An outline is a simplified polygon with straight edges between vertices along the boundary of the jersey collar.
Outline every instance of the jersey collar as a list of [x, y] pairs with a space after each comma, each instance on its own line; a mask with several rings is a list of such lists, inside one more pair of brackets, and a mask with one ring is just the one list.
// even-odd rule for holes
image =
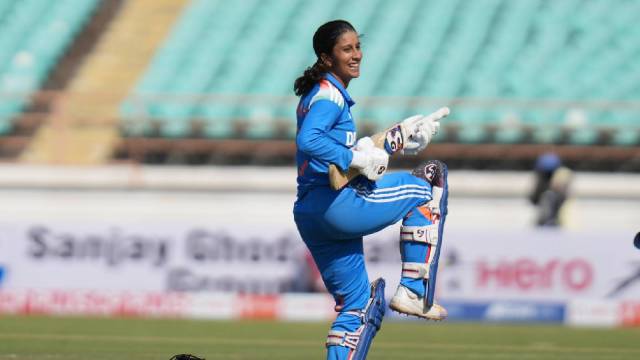
[[329, 81], [340, 91], [349, 107], [353, 106], [355, 103], [348, 93], [346, 89], [343, 86], [341, 82], [330, 73], [326, 73], [325, 78]]

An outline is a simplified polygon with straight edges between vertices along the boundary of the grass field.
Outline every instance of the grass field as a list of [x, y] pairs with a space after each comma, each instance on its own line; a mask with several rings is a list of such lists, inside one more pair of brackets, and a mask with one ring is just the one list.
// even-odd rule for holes
[[[0, 317], [0, 359], [126, 360], [167, 359], [178, 353], [192, 353], [210, 359], [324, 359], [323, 343], [328, 323], [241, 322], [134, 319], [60, 318], [30, 317]], [[640, 329], [577, 329], [555, 326], [465, 324], [451, 323], [385, 322], [371, 349], [368, 359], [581, 359], [640, 359]]]

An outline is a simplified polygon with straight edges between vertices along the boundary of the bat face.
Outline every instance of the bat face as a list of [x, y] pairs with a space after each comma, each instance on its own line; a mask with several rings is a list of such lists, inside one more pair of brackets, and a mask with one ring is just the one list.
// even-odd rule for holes
[[385, 136], [384, 149], [388, 152], [386, 153], [392, 154], [400, 150], [404, 147], [404, 141], [402, 133], [401, 126], [397, 125], [387, 131]]

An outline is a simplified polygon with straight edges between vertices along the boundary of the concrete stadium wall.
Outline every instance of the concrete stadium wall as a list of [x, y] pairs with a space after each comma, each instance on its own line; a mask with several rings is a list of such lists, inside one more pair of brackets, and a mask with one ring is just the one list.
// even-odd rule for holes
[[[194, 219], [205, 222], [209, 219], [232, 220], [245, 215], [255, 226], [291, 218], [291, 208], [295, 198], [295, 168], [231, 167], [181, 167], [113, 166], [93, 168], [2, 165], [0, 169], [0, 192], [4, 205], [0, 209], [0, 216], [5, 219], [32, 219], [38, 216], [78, 219], [108, 219], [112, 217], [144, 220], [183, 219]], [[448, 228], [502, 228], [529, 229], [535, 220], [535, 210], [526, 199], [533, 186], [533, 175], [529, 173], [452, 171], [449, 178], [451, 191]], [[640, 174], [613, 174], [577, 173], [570, 198], [562, 216], [567, 228], [574, 229], [606, 231], [607, 228], [637, 230], [640, 226]], [[219, 203], [234, 205], [220, 208]]]

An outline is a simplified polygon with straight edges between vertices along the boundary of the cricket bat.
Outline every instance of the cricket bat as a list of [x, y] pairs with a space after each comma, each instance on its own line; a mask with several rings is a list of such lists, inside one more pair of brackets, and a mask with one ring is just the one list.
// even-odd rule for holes
[[[404, 129], [402, 123], [398, 123], [387, 129], [371, 136], [372, 141], [376, 147], [384, 150], [388, 153], [392, 155], [402, 150], [413, 132], [408, 129]], [[333, 164], [330, 164], [328, 174], [331, 188], [334, 190], [339, 190], [346, 186], [351, 181], [361, 174], [357, 169], [350, 168], [346, 171], [343, 171]], [[448, 107], [444, 107], [411, 125], [411, 127], [418, 126], [420, 122], [430, 117], [437, 121], [449, 115], [450, 111]]]

